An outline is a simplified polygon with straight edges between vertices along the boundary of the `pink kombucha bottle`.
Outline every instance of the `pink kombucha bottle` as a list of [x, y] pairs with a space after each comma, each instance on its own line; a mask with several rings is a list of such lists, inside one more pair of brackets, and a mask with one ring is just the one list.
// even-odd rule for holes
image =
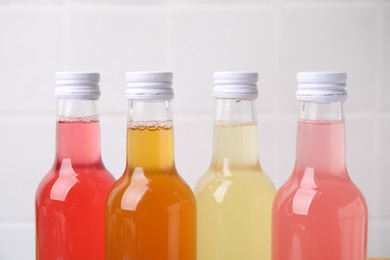
[[297, 98], [300, 102], [300, 106], [297, 136], [296, 159], [295, 165], [292, 175], [278, 191], [273, 204], [272, 245], [272, 260], [366, 260], [367, 224], [368, 216], [366, 203], [362, 194], [349, 177], [346, 166], [345, 153], [345, 134], [343, 104], [347, 95], [345, 89], [346, 73], [314, 72], [297, 73], [298, 87]]
[[43, 260], [104, 260], [104, 206], [108, 192], [114, 182], [114, 178], [106, 169], [102, 162], [100, 150], [100, 132], [99, 119], [96, 106], [100, 93], [98, 84], [99, 80], [99, 73], [83, 73], [61, 72], [56, 74], [56, 94], [58, 101], [56, 144], [56, 155], [53, 167], [40, 183], [36, 193], [36, 259]]

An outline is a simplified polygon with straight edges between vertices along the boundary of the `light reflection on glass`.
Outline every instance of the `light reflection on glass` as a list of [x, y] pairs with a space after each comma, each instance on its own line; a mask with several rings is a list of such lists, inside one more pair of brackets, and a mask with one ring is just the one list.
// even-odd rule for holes
[[224, 198], [225, 194], [229, 187], [233, 182], [232, 181], [224, 180], [220, 180], [221, 182], [218, 186], [218, 188], [214, 191], [213, 196], [215, 199], [217, 203], [223, 203]]
[[58, 178], [53, 185], [50, 194], [50, 198], [53, 200], [61, 201], [65, 201], [66, 198], [68, 193], [75, 184], [79, 183], [79, 180], [77, 178], [78, 174], [73, 170], [72, 163], [70, 158], [67, 158], [62, 160]]
[[232, 176], [232, 175], [229, 168], [229, 160], [228, 158], [224, 158], [223, 161], [223, 172], [224, 176]]
[[[359, 224], [364, 222], [365, 215], [361, 213], [362, 211], [362, 204], [358, 197], [342, 208], [338, 209], [339, 223], [340, 231], [341, 239], [341, 245], [346, 245], [353, 244], [353, 248], [359, 248], [364, 247], [364, 239], [359, 240], [356, 238], [364, 238], [365, 228], [364, 226]], [[342, 250], [343, 259], [359, 259], [358, 251], [352, 250]], [[359, 233], [359, 236], [355, 235]]]
[[316, 188], [317, 188], [314, 177], [314, 169], [312, 168], [306, 168], [303, 176], [300, 183], [300, 188], [299, 188], [294, 196], [292, 205], [293, 211], [295, 214], [302, 215], [306, 215], [308, 214], [311, 203], [317, 192]]
[[149, 180], [145, 177], [144, 172], [142, 167], [136, 167], [132, 175], [131, 179], [131, 183], [123, 194], [121, 202], [121, 208], [125, 210], [135, 211], [137, 206], [139, 202], [142, 198], [149, 188], [148, 189]]
[[[228, 180], [221, 179], [219, 184], [216, 190], [214, 191], [213, 196], [215, 199], [217, 203], [223, 203], [224, 198], [225, 194], [229, 187], [233, 182]], [[224, 176], [231, 176], [231, 173], [229, 169], [229, 162], [228, 158], [224, 158], [223, 161], [223, 172]]]
[[[182, 222], [180, 219], [180, 213], [181, 205], [178, 203], [171, 205], [168, 208], [168, 212], [169, 216], [168, 221], [168, 228], [169, 226], [168, 233], [168, 241], [179, 241], [180, 239], [180, 232], [181, 232], [180, 228], [182, 228], [178, 224]], [[168, 259], [179, 259], [180, 257], [180, 247], [175, 243], [168, 243]]]

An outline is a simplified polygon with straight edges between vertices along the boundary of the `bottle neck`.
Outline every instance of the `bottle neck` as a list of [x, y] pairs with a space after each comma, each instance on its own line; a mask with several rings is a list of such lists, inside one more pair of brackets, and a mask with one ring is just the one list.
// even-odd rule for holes
[[259, 168], [260, 166], [258, 158], [257, 137], [257, 119], [254, 101], [248, 100], [220, 99], [216, 99], [216, 109], [214, 129], [213, 148], [213, 157], [211, 167], [219, 171], [224, 170], [222, 171], [229, 175], [229, 169], [240, 168], [246, 168], [250, 167]]
[[296, 162], [295, 167], [297, 171], [301, 173], [308, 172], [319, 174], [331, 174], [346, 178], [348, 177], [346, 169], [345, 156], [345, 131], [343, 107], [341, 102], [324, 103], [302, 102], [301, 101], [297, 134]]
[[166, 100], [160, 100], [154, 101], [146, 100], [130, 100], [129, 105], [127, 141], [127, 166], [131, 169], [140, 168], [152, 170], [169, 169], [174, 168], [174, 138], [171, 102]]
[[101, 161], [100, 142], [100, 130], [99, 119], [97, 109], [97, 101], [93, 100], [84, 100], [60, 99], [58, 101], [56, 139], [56, 161], [60, 163], [65, 159], [71, 161], [72, 165], [80, 165], [93, 164]]

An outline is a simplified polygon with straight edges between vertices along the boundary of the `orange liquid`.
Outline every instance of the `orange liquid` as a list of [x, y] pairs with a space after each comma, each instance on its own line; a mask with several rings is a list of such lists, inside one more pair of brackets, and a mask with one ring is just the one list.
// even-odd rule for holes
[[127, 166], [124, 174], [114, 185], [108, 198], [105, 215], [106, 223], [106, 259], [164, 260], [196, 260], [196, 210], [195, 201], [192, 191], [177, 173], [174, 163], [173, 138], [173, 129], [169, 127], [128, 128], [127, 139]]

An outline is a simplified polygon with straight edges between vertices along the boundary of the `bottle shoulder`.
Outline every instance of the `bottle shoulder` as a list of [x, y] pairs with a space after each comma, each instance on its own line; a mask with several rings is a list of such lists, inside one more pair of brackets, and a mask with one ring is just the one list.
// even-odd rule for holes
[[276, 193], [276, 189], [270, 178], [261, 170], [259, 169], [257, 170], [249, 170], [235, 171], [228, 175], [222, 172], [212, 170], [208, 170], [199, 180], [196, 185], [195, 189], [195, 193], [197, 197], [207, 194], [213, 194], [216, 190], [224, 188], [229, 193], [233, 194], [237, 194], [237, 196], [244, 196], [244, 194], [251, 196], [255, 194], [274, 194]]
[[357, 193], [361, 194], [360, 190], [350, 178], [347, 171], [339, 172], [326, 172], [317, 170], [313, 168], [308, 168], [308, 170], [300, 170], [294, 169], [293, 173], [279, 189], [279, 193], [288, 191], [292, 191], [304, 188], [321, 189], [332, 189], [336, 192], [342, 192], [343, 188], [348, 188], [355, 191]]
[[353, 205], [361, 208], [362, 211], [367, 211], [367, 205], [364, 196], [357, 186], [348, 178], [342, 178], [334, 176], [318, 177], [311, 181], [300, 179], [292, 177], [278, 190], [275, 198], [274, 205], [277, 209], [283, 208], [292, 211], [299, 205], [306, 205], [314, 208], [323, 207], [323, 210], [338, 210], [349, 205]]
[[61, 168], [54, 165], [52, 169], [47, 173], [38, 186], [36, 192], [36, 196], [37, 200], [41, 199], [46, 200], [46, 199], [55, 200], [62, 200], [80, 197], [86, 197], [102, 193], [106, 194], [115, 181], [114, 177], [105, 169], [103, 165], [96, 167], [77, 167]]
[[174, 168], [168, 172], [163, 172], [159, 171], [151, 172], [149, 171], [145, 172], [139, 169], [137, 170], [125, 170], [124, 174], [118, 180], [113, 186], [108, 197], [108, 207], [122, 207], [121, 205], [125, 202], [133, 201], [133, 202], [146, 204], [149, 202], [158, 201], [162, 204], [168, 205], [178, 203], [178, 202], [183, 203], [195, 204], [195, 199], [192, 190], [180, 176]]

